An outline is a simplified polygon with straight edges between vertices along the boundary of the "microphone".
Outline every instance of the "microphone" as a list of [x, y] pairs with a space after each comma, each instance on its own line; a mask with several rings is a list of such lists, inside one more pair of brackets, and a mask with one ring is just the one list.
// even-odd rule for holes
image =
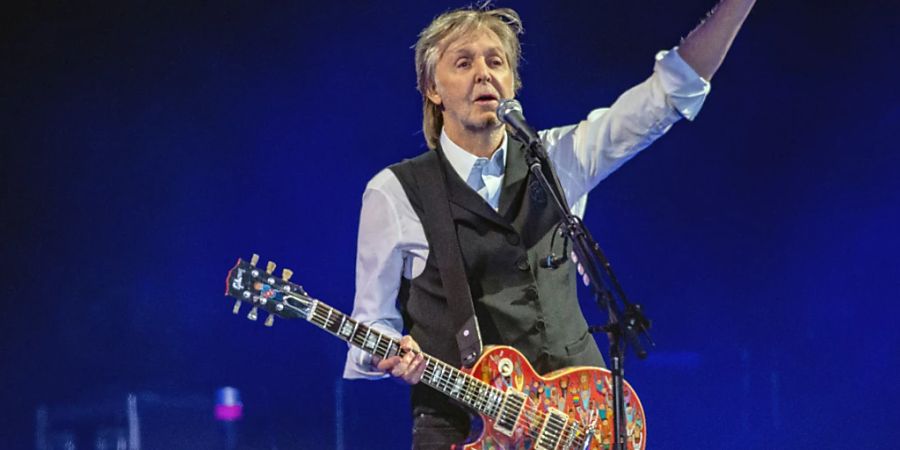
[[521, 104], [516, 99], [505, 99], [500, 101], [496, 113], [499, 120], [509, 126], [512, 130], [513, 136], [523, 141], [531, 148], [536, 143], [540, 142], [537, 133], [529, 126], [524, 117]]

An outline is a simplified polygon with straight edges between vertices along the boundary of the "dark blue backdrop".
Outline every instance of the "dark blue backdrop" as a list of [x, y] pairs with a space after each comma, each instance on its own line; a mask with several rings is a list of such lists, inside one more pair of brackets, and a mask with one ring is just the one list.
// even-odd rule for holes
[[[195, 2], [176, 6], [147, 2], [33, 2], [2, 13], [0, 76], [2, 164], [2, 371], [0, 448], [32, 448], [37, 406], [82, 405], [132, 392], [208, 398], [219, 385], [241, 388], [247, 416], [238, 425], [241, 448], [404, 448], [409, 436], [405, 388], [395, 383], [340, 382], [344, 345], [304, 323], [279, 323], [272, 330], [233, 316], [221, 293], [224, 274], [236, 258], [255, 252], [291, 268], [310, 292], [349, 312], [352, 304], [355, 236], [360, 196], [367, 180], [383, 166], [424, 150], [410, 45], [432, 17], [455, 2]], [[628, 360], [627, 376], [644, 401], [651, 449], [719, 448], [892, 448], [899, 435], [897, 374], [900, 198], [895, 130], [900, 118], [896, 22], [900, 3], [884, 0], [842, 6], [796, 1], [759, 3], [713, 83], [713, 91], [696, 123], [683, 123], [592, 192], [586, 221], [606, 250], [630, 296], [644, 304], [654, 321], [657, 346], [647, 361]], [[533, 124], [544, 127], [572, 123], [650, 74], [654, 52], [677, 43], [714, 2], [692, 0], [676, 2], [512, 2], [525, 21], [522, 101]], [[185, 449], [218, 445], [184, 438]]]

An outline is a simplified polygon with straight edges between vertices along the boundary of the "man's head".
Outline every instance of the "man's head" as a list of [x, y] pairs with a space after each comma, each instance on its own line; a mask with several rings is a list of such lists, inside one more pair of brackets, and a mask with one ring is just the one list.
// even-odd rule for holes
[[415, 49], [415, 59], [417, 75], [417, 87], [423, 96], [423, 130], [428, 147], [433, 149], [438, 145], [445, 112], [454, 125], [466, 127], [495, 126], [497, 121], [495, 111], [499, 99], [512, 97], [521, 86], [518, 70], [521, 52], [518, 36], [523, 31], [518, 14], [513, 9], [503, 8], [487, 10], [466, 8], [447, 12], [437, 17], [420, 34]]

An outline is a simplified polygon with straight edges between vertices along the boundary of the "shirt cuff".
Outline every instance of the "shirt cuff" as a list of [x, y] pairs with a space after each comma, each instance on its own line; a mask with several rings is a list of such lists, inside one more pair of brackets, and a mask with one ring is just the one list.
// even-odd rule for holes
[[378, 370], [371, 364], [372, 360], [371, 355], [355, 347], [351, 347], [348, 351], [343, 374], [343, 378], [348, 379], [365, 379], [374, 380], [388, 378], [387, 374]]
[[699, 112], [711, 88], [710, 83], [697, 74], [691, 66], [681, 58], [677, 51], [678, 46], [669, 51], [661, 51], [657, 53], [654, 71], [658, 74], [663, 89], [667, 96], [667, 103], [686, 119], [693, 120]]

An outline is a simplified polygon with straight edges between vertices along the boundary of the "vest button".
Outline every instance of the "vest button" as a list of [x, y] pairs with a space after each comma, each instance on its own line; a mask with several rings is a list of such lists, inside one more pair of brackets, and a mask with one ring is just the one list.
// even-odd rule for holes
[[545, 325], [543, 321], [540, 320], [536, 322], [535, 326], [538, 331], [544, 331], [545, 327]]
[[533, 301], [537, 300], [539, 296], [537, 290], [537, 289], [532, 286], [531, 286], [526, 289], [525, 296], [527, 300]]
[[520, 244], [520, 239], [518, 235], [514, 233], [510, 233], [506, 235], [506, 239], [509, 244], [512, 245], [516, 246]]
[[524, 257], [519, 258], [516, 263], [516, 267], [521, 271], [526, 271], [530, 270], [530, 265], [528, 261], [527, 257], [523, 256]]

